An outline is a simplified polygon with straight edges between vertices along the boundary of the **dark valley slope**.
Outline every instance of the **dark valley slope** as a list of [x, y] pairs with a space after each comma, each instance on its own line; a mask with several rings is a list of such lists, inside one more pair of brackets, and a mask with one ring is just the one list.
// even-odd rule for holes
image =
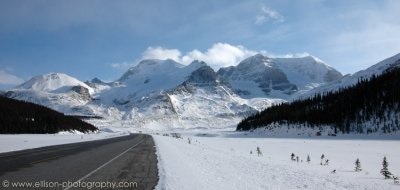
[[74, 130], [82, 132], [90, 132], [97, 131], [97, 128], [92, 125], [82, 121], [74, 117], [65, 115], [43, 106], [27, 102], [12, 99], [0, 96], [0, 134], [35, 134], [56, 133], [62, 131], [70, 131]]
[[335, 132], [352, 133], [350, 132], [361, 133], [389, 133], [400, 130], [400, 67], [391, 67], [378, 76], [374, 75], [368, 79], [361, 79], [353, 86], [342, 88], [334, 92], [327, 92], [323, 94], [317, 94], [314, 96], [306, 99], [294, 101], [290, 103], [283, 103], [266, 109], [241, 121], [237, 126], [237, 130], [249, 130], [259, 128], [264, 128], [272, 130], [275, 127], [280, 127], [284, 125], [302, 126], [314, 128], [317, 127], [332, 127]]

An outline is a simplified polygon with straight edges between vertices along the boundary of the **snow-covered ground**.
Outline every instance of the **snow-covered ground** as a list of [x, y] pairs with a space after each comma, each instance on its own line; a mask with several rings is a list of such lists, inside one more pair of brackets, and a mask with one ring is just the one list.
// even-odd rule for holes
[[[383, 157], [386, 156], [389, 163], [389, 171], [398, 177], [400, 173], [400, 152], [398, 148], [400, 144], [398, 135], [381, 136], [377, 135], [373, 136], [350, 135], [346, 136], [329, 137], [324, 134], [320, 137], [304, 135], [300, 136], [286, 136], [266, 137], [265, 133], [257, 132], [234, 132], [231, 127], [211, 131], [203, 129], [181, 130], [177, 129], [173, 132], [180, 134], [181, 138], [173, 138], [170, 132], [163, 132], [155, 133], [144, 129], [143, 133], [152, 133], [156, 143], [160, 181], [156, 189], [168, 190], [193, 189], [216, 189], [220, 190], [227, 189], [343, 189], [400, 189], [400, 184], [394, 184], [392, 179], [385, 181], [380, 173]], [[94, 140], [126, 135], [130, 132], [137, 132], [140, 128], [119, 128], [112, 126], [108, 128], [102, 128], [102, 133], [82, 134], [63, 133], [52, 135], [35, 135], [31, 134], [17, 135], [0, 135], [0, 152], [5, 152], [46, 146]], [[354, 172], [354, 162], [358, 157], [361, 162], [362, 172]], [[320, 165], [322, 153], [329, 161], [329, 165]], [[290, 160], [292, 152], [299, 157], [299, 162]], [[257, 155], [257, 146], [262, 151], [262, 156]], [[311, 161], [307, 163], [308, 154]], [[162, 136], [166, 133], [170, 136]], [[335, 169], [336, 173], [330, 173]]]
[[87, 134], [75, 133], [70, 133], [48, 134], [22, 134], [12, 135], [0, 134], [0, 152], [7, 152], [35, 148], [63, 144], [96, 140], [116, 137], [119, 136], [128, 135], [128, 132], [101, 132], [99, 133], [91, 133]]
[[[399, 140], [364, 139], [353, 140], [348, 137], [342, 137], [282, 138], [260, 138], [247, 136], [243, 133], [229, 132], [216, 132], [208, 134], [198, 133], [183, 133], [181, 139], [165, 136], [158, 134], [153, 135], [156, 143], [159, 162], [158, 164], [160, 179], [157, 189], [219, 189], [305, 189], [400, 189], [400, 185], [394, 183], [392, 179], [385, 181], [380, 173], [383, 157], [386, 156], [389, 163], [389, 170], [395, 175], [400, 176], [400, 159]], [[362, 172], [354, 172], [355, 162], [358, 157], [361, 162]], [[322, 153], [329, 161], [329, 165], [320, 165]], [[290, 160], [292, 153], [299, 156], [299, 162]], [[258, 146], [263, 155], [258, 157], [256, 150]], [[307, 163], [307, 155], [310, 156], [311, 162]], [[337, 173], [330, 173], [335, 169]], [[190, 137], [191, 144], [187, 143]]]

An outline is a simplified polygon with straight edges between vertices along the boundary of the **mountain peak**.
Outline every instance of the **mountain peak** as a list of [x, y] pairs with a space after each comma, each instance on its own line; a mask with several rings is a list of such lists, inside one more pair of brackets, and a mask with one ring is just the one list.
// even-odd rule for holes
[[268, 57], [260, 53], [258, 53], [253, 56], [252, 57], [259, 59], [268, 59]]
[[192, 72], [202, 67], [207, 66], [204, 62], [195, 61], [188, 65], [184, 65], [170, 59], [168, 60], [156, 60], [143, 60], [137, 65], [129, 69], [120, 79], [116, 81], [122, 87], [115, 91], [115, 93], [110, 95], [119, 99], [125, 99], [123, 100], [132, 99], [139, 99], [148, 95], [152, 93], [158, 92], [161, 90], [169, 90], [183, 83], [190, 76]]
[[216, 84], [217, 82], [218, 77], [217, 74], [211, 67], [207, 66], [203, 66], [198, 69], [192, 72], [190, 76], [188, 78], [187, 82], [191, 83], [200, 84]]
[[266, 63], [270, 62], [268, 57], [261, 54], [256, 54], [256, 55], [249, 57], [240, 62], [237, 67], [240, 69], [245, 69], [257, 67], [255, 68], [261, 68], [265, 67]]
[[131, 68], [135, 68], [137, 67], [141, 68], [146, 67], [157, 67], [161, 66], [172, 67], [176, 67], [180, 68], [185, 66], [171, 59], [162, 60], [156, 59], [146, 59], [141, 61], [140, 61], [138, 65]]
[[105, 84], [105, 82], [100, 79], [96, 77], [94, 78], [90, 81], [91, 83], [100, 84]]
[[306, 55], [308, 56], [300, 57], [299, 58], [299, 59], [310, 60], [308, 61], [313, 61], [321, 63], [325, 63], [325, 62], [316, 57], [311, 55]]
[[321, 60], [313, 56], [309, 55], [303, 57], [281, 58], [275, 58], [271, 59], [272, 65], [280, 69], [286, 73], [290, 81], [296, 83], [301, 89], [305, 89], [314, 88], [313, 84], [319, 85], [327, 82], [331, 82], [340, 79], [342, 76], [342, 74]]
[[127, 80], [131, 78], [131, 76], [141, 73], [143, 74], [150, 73], [157, 71], [161, 73], [164, 71], [169, 70], [173, 70], [180, 69], [186, 66], [177, 62], [171, 59], [164, 60], [152, 59], [146, 59], [141, 61], [136, 65], [128, 69], [128, 71], [123, 74], [121, 78], [116, 81], [121, 82], [122, 82]]
[[389, 69], [394, 68], [392, 67], [400, 66], [400, 53], [397, 54], [391, 57], [385, 59], [375, 64], [364, 70], [359, 71], [351, 75], [350, 74], [346, 75], [339, 80], [336, 80], [336, 82], [326, 84], [313, 89], [301, 95], [300, 98], [304, 98], [307, 97], [312, 96], [315, 94], [323, 94], [323, 93], [331, 91], [331, 92], [336, 91], [341, 88], [342, 88], [354, 85], [360, 80], [358, 79], [368, 79], [372, 77], [374, 75], [380, 75]]
[[204, 61], [195, 60], [193, 61], [187, 66], [191, 67], [195, 67], [199, 68], [204, 66], [208, 66], [207, 65]]
[[26, 82], [18, 86], [17, 89], [24, 89], [40, 91], [46, 91], [48, 92], [57, 90], [63, 88], [67, 87], [80, 86], [84, 87], [90, 90], [92, 89], [89, 86], [75, 78], [63, 73], [57, 73], [53, 72], [47, 74], [35, 76]]

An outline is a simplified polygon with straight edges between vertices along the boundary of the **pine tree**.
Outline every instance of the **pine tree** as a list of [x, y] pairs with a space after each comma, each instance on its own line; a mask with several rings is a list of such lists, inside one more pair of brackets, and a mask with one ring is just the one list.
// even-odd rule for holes
[[295, 154], [293, 152], [291, 155], [291, 160], [294, 161], [295, 161]]
[[321, 156], [321, 160], [320, 165], [322, 165], [322, 162], [325, 157], [325, 155], [323, 153]]
[[[341, 88], [335, 92], [329, 92], [317, 95], [308, 99], [292, 101], [291, 103], [279, 103], [241, 121], [237, 126], [237, 130], [248, 130], [267, 126], [270, 130], [275, 124], [300, 125], [307, 127], [321, 127], [324, 125], [335, 125], [335, 133], [340, 132], [344, 133], [353, 132], [362, 133], [366, 131], [368, 133], [374, 133], [381, 130], [387, 134], [400, 129], [398, 119], [388, 117], [389, 113], [385, 114], [387, 110], [390, 110], [390, 114], [396, 114], [400, 112], [400, 107], [397, 106], [400, 99], [400, 90], [397, 88], [392, 88], [400, 85], [400, 80], [398, 80], [400, 73], [400, 68], [385, 71], [382, 75], [372, 77], [369, 79], [360, 79], [355, 86], [349, 87]], [[362, 124], [371, 119], [373, 120], [373, 128], [365, 130]], [[384, 125], [380, 127], [379, 123]]]
[[383, 168], [382, 168], [380, 173], [386, 178], [384, 179], [390, 179], [392, 174], [390, 173], [388, 169], [388, 165], [389, 165], [386, 159], [386, 157], [384, 157], [383, 160], [382, 164]]
[[393, 179], [395, 184], [399, 184], [400, 183], [398, 177], [393, 176]]
[[357, 160], [355, 162], [355, 171], [358, 172], [362, 170], [361, 168], [361, 164], [359, 160], [359, 158], [357, 158]]
[[259, 147], [257, 147], [256, 151], [257, 149], [257, 154], [258, 156], [262, 156], [262, 153]]
[[307, 158], [307, 162], [310, 163], [311, 159], [310, 161], [310, 156], [308, 154]]

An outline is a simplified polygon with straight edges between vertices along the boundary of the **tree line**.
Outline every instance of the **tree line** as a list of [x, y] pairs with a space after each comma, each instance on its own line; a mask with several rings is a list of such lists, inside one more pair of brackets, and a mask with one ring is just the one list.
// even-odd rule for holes
[[400, 118], [400, 68], [395, 67], [387, 70], [378, 76], [374, 75], [368, 79], [359, 79], [355, 85], [337, 90], [320, 94], [316, 94], [311, 98], [297, 100], [290, 103], [281, 103], [270, 107], [249, 117], [242, 120], [237, 126], [237, 130], [249, 130], [261, 127], [270, 127], [274, 124], [297, 125], [314, 128], [315, 127], [329, 126], [334, 127], [335, 132], [350, 133], [350, 132], [363, 133], [371, 133], [378, 132], [389, 133], [400, 129], [399, 116]]
[[86, 133], [95, 131], [99, 130], [95, 126], [73, 117], [67, 116], [63, 114], [43, 106], [28, 102], [21, 101], [0, 96], [0, 134], [52, 134], [57, 133], [61, 131], [70, 131], [75, 130]]

